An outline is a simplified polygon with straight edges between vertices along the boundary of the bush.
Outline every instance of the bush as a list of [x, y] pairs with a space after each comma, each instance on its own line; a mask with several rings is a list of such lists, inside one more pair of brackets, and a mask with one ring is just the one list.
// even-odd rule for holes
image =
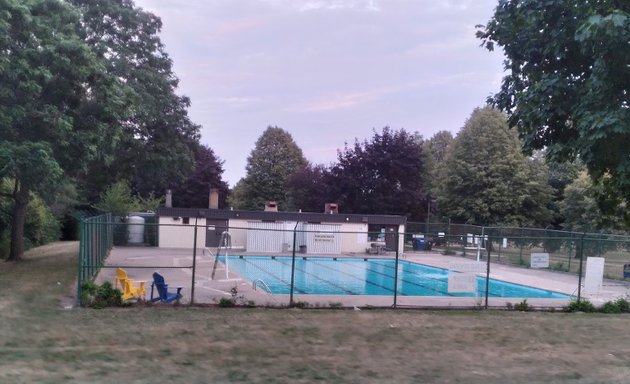
[[218, 305], [221, 307], [231, 307], [235, 306], [235, 303], [233, 299], [224, 297], [219, 300]]
[[602, 312], [607, 313], [617, 314], [619, 313], [630, 312], [630, 304], [627, 299], [623, 298], [619, 298], [613, 301], [607, 301], [601, 308]]
[[521, 302], [513, 305], [514, 310], [521, 311], [527, 311], [531, 309], [530, 305], [527, 303], [527, 299], [525, 299]]
[[89, 281], [82, 284], [81, 288], [81, 302], [83, 306], [100, 309], [101, 308], [113, 306], [122, 306], [123, 304], [121, 291], [114, 288], [110, 282], [104, 282], [101, 286]]
[[627, 313], [629, 313], [630, 311], [630, 302], [625, 298], [618, 298], [615, 302], [615, 303], [620, 310], [620, 312]]
[[617, 305], [615, 301], [608, 301], [606, 302], [605, 302], [601, 309], [601, 312], [614, 314], [621, 313], [621, 310]]
[[585, 312], [589, 313], [594, 312], [595, 309], [593, 304], [588, 300], [584, 299], [582, 299], [578, 302], [576, 299], [572, 299], [569, 304], [567, 308], [566, 308], [568, 312]]

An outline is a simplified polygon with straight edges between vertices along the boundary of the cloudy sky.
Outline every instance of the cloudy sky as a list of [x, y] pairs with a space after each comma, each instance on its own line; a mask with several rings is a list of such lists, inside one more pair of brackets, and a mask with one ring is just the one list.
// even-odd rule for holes
[[209, 145], [224, 162], [225, 178], [232, 186], [244, 175], [247, 158], [257, 139], [270, 124], [289, 131], [310, 162], [328, 164], [335, 161], [337, 151], [347, 143], [372, 137], [373, 130], [386, 126], [420, 132], [426, 139], [442, 129], [457, 133], [474, 108], [483, 105], [487, 96], [497, 91], [503, 74], [501, 53], [483, 50], [474, 36], [476, 24], [486, 24], [498, 0], [135, 0], [137, 5], [160, 16], [163, 22], [161, 38], [174, 62], [174, 70], [180, 81], [179, 93], [189, 96], [193, 103], [188, 112], [195, 123], [202, 125], [202, 143]]

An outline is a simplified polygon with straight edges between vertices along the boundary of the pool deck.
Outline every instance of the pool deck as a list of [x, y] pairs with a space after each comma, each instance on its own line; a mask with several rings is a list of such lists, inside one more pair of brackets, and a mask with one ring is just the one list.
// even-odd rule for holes
[[[152, 272], [157, 271], [163, 275], [170, 287], [183, 287], [182, 292], [184, 296], [180, 303], [187, 304], [191, 302], [192, 282], [193, 249], [171, 249], [136, 246], [133, 247], [114, 247], [97, 277], [96, 282], [114, 281], [115, 267], [120, 266], [125, 268], [130, 278], [146, 281], [146, 299], [150, 298]], [[198, 248], [195, 261], [194, 304], [215, 304], [222, 298], [232, 298], [231, 290], [235, 287], [237, 300], [244, 304], [248, 302], [268, 306], [287, 306], [290, 302], [290, 295], [276, 295], [268, 294], [261, 288], [253, 289], [252, 283], [230, 270], [227, 276], [224, 264], [218, 263], [212, 280], [212, 275], [215, 258], [209, 251]], [[575, 274], [491, 263], [490, 278], [548, 290], [577, 297], [578, 278]], [[332, 295], [301, 295], [295, 294], [292, 301], [315, 307], [391, 307], [394, 303], [394, 296]], [[484, 307], [485, 297], [449, 297], [397, 296], [396, 301], [397, 306], [404, 307], [439, 308], [469, 308]], [[469, 263], [473, 261], [460, 256], [447, 256], [434, 252], [421, 251], [406, 253], [400, 256], [401, 260], [447, 269], [454, 263]], [[602, 289], [597, 295], [581, 294], [597, 305], [616, 298], [630, 295], [630, 283], [604, 279]], [[561, 308], [569, 302], [565, 299], [546, 299], [526, 298], [529, 305], [536, 307]], [[488, 307], [505, 308], [508, 303], [515, 304], [521, 302], [523, 298], [489, 298]], [[339, 255], [334, 257], [395, 258], [393, 253], [375, 256], [363, 254]], [[229, 255], [249, 255], [245, 252], [233, 250]], [[299, 254], [299, 257], [323, 257], [318, 255]]]

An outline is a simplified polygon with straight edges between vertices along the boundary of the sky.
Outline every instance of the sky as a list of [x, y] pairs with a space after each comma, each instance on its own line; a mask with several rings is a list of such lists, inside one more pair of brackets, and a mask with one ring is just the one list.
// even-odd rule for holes
[[174, 63], [173, 70], [180, 81], [177, 93], [190, 97], [192, 104], [188, 111], [192, 121], [202, 126], [201, 142], [209, 146], [224, 163], [224, 179], [232, 186], [246, 174], [245, 166], [256, 141], [268, 126], [278, 126], [289, 132], [310, 163], [328, 165], [336, 161], [337, 153], [347, 143], [370, 138], [385, 126], [420, 133], [426, 140], [443, 129], [456, 135], [475, 108], [483, 106], [488, 96], [498, 91], [503, 75], [503, 57], [500, 51], [490, 52], [481, 47], [475, 33], [477, 24], [487, 24], [498, 0], [135, 0], [136, 5], [159, 16], [163, 23], [161, 39]]

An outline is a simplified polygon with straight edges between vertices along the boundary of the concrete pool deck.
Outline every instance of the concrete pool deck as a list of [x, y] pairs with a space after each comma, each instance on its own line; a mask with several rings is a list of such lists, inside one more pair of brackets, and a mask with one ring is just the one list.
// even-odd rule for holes
[[[181, 302], [185, 304], [191, 303], [192, 283], [193, 249], [172, 249], [135, 246], [133, 247], [114, 247], [97, 277], [96, 282], [114, 281], [115, 267], [124, 267], [131, 279], [146, 281], [147, 300], [151, 290], [152, 272], [159, 271], [172, 289], [181, 285], [184, 296]], [[248, 302], [258, 305], [279, 306], [290, 304], [290, 295], [268, 294], [260, 286], [255, 290], [251, 282], [230, 270], [227, 277], [224, 265], [218, 262], [215, 272], [215, 279], [211, 279], [215, 258], [210, 251], [198, 248], [195, 261], [194, 304], [215, 304], [222, 298], [232, 298], [235, 286], [237, 299], [244, 304]], [[492, 263], [490, 278], [576, 296], [578, 288], [578, 278], [575, 274]], [[297, 295], [293, 297], [294, 302], [301, 302], [310, 306], [377, 307], [391, 307], [394, 303], [394, 296], [334, 295]], [[402, 296], [398, 295], [396, 304], [401, 307], [468, 308], [482, 306], [486, 303], [484, 297], [454, 297]], [[447, 269], [454, 263], [472, 262], [461, 256], [447, 256], [434, 252], [419, 251], [404, 253], [399, 259], [422, 264]], [[606, 301], [630, 295], [630, 283], [604, 279], [602, 290], [596, 295], [581, 295], [598, 306]], [[546, 299], [526, 298], [529, 305], [536, 307], [560, 308], [568, 304], [568, 299]], [[489, 298], [488, 303], [489, 307], [504, 307], [509, 303], [515, 304], [521, 302], [524, 298]], [[334, 257], [395, 258], [393, 253], [378, 256], [361, 254], [339, 255]], [[247, 252], [232, 250], [229, 256], [248, 255]], [[299, 257], [314, 257], [318, 255], [299, 254]]]

